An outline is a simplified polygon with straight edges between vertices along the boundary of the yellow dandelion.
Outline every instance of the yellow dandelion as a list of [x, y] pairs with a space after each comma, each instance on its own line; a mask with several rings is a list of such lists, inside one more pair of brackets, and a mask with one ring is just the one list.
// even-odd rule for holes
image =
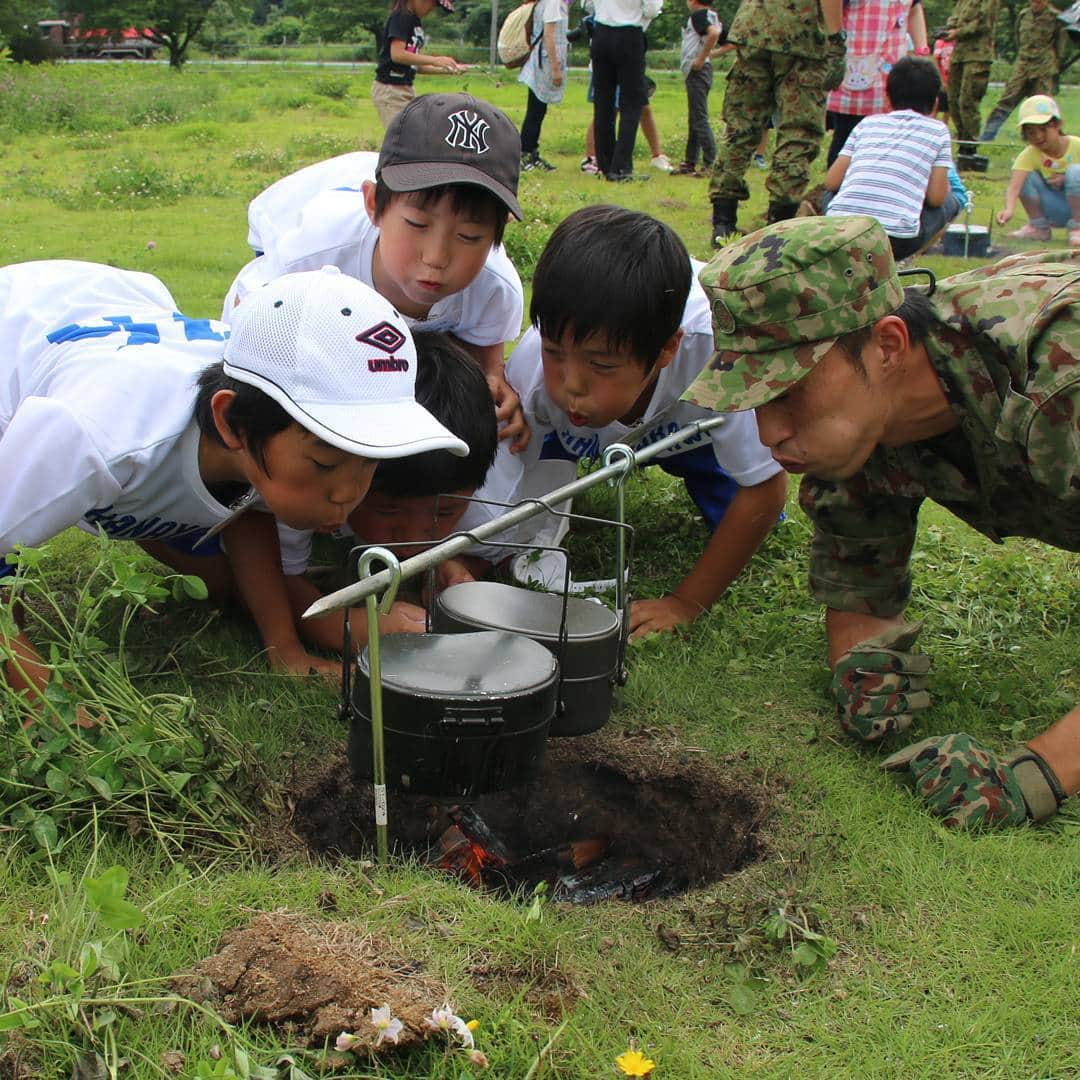
[[647, 1058], [639, 1051], [635, 1049], [630, 1049], [616, 1058], [615, 1063], [624, 1074], [633, 1077], [649, 1077], [655, 1067], [655, 1062]]

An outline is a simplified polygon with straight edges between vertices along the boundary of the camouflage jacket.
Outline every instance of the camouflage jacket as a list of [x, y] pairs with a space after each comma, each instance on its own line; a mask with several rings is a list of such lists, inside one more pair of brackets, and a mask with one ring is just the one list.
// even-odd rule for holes
[[945, 435], [895, 448], [878, 447], [859, 474], [838, 483], [805, 476], [800, 492], [801, 504], [815, 525], [810, 564], [810, 591], [828, 607], [883, 616], [897, 615], [906, 606], [911, 586], [910, 563], [919, 509], [924, 497], [937, 502], [994, 541], [1010, 535], [1034, 537], [1066, 550], [1080, 551], [1080, 251], [1026, 254], [941, 281], [932, 299], [935, 320], [924, 343], [959, 425]]
[[995, 56], [995, 27], [1000, 0], [959, 0], [946, 25], [956, 31], [955, 46], [950, 63], [958, 63], [974, 61], [992, 61]]
[[800, 57], [825, 58], [826, 37], [819, 0], [742, 0], [729, 31], [727, 41], [734, 43]]
[[1016, 63], [1029, 75], [1057, 75], [1068, 46], [1068, 31], [1057, 17], [1057, 10], [1050, 6], [1037, 15], [1029, 7], [1025, 7], [1017, 18], [1016, 29], [1018, 48]]

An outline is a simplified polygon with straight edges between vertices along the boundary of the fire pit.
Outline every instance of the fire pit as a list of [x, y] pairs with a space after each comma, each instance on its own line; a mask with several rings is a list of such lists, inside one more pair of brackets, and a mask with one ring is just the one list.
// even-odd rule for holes
[[[552, 741], [540, 776], [528, 783], [466, 801], [435, 799], [408, 792], [390, 793], [391, 847], [398, 853], [425, 861], [434, 869], [501, 896], [528, 894], [543, 881], [555, 900], [569, 904], [588, 904], [610, 899], [643, 902], [702, 887], [757, 859], [765, 848], [758, 832], [768, 804], [763, 792], [670, 740], [599, 735]], [[339, 762], [294, 795], [294, 829], [312, 849], [323, 854], [360, 856], [371, 852], [374, 833], [369, 785], [355, 783]]]

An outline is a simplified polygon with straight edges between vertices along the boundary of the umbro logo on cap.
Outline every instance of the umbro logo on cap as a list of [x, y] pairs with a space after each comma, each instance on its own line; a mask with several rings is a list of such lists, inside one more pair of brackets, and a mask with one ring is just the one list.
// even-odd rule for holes
[[383, 321], [369, 328], [356, 336], [356, 340], [361, 343], [371, 345], [386, 353], [391, 354], [399, 350], [406, 340], [405, 335], [389, 322]]

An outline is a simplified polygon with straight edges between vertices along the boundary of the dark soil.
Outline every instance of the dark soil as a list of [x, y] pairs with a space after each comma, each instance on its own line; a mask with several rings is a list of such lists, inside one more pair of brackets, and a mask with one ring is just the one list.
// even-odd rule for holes
[[[707, 885], [760, 858], [765, 849], [759, 830], [768, 808], [766, 793], [753, 783], [671, 739], [650, 734], [600, 734], [549, 741], [543, 772], [536, 781], [499, 793], [481, 796], [469, 802], [516, 859], [544, 849], [604, 836], [612, 843], [603, 863], [626, 878], [649, 866], [663, 870], [663, 887], [649, 895], [666, 895]], [[372, 792], [367, 782], [355, 783], [343, 755], [290, 794], [294, 810], [292, 828], [314, 852], [329, 855], [368, 856], [374, 848]], [[391, 792], [389, 798], [390, 848], [409, 856], [432, 857], [431, 825], [453, 802], [415, 794]], [[528, 890], [536, 881], [517, 877], [512, 884]]]
[[375, 1050], [376, 1030], [370, 1022], [371, 1010], [387, 1005], [404, 1026], [399, 1039], [401, 1047], [419, 1043], [430, 1035], [423, 1025], [424, 1018], [448, 1000], [448, 989], [405, 960], [390, 943], [345, 924], [315, 921], [302, 916], [280, 911], [257, 915], [247, 926], [224, 934], [218, 952], [199, 963], [192, 971], [174, 976], [173, 985], [178, 992], [194, 1000], [212, 1004], [228, 1022], [256, 1021], [270, 1024], [287, 1033], [291, 1042], [316, 1047], [346, 1031], [358, 1037], [357, 1052], [370, 1053], [390, 1049], [389, 1043]]

